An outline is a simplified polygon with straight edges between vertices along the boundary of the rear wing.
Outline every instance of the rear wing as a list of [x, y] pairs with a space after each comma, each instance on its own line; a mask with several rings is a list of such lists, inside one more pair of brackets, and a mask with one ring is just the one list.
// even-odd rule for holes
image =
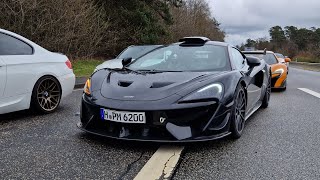
[[267, 49], [262, 50], [264, 51], [242, 51], [242, 53], [247, 54], [261, 54], [266, 55], [267, 53]]

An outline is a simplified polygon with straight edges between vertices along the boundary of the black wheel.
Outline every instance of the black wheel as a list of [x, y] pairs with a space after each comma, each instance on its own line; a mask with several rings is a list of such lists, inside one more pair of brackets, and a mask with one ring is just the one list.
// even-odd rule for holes
[[235, 94], [234, 105], [233, 105], [230, 119], [231, 121], [231, 127], [232, 137], [236, 139], [240, 138], [242, 134], [245, 125], [245, 121], [246, 101], [247, 101], [246, 96], [244, 89], [240, 84], [237, 89]]
[[267, 108], [269, 104], [271, 92], [271, 77], [270, 75], [268, 82], [267, 88], [265, 93], [264, 96], [262, 103], [262, 108]]
[[36, 111], [40, 113], [45, 113], [45, 114], [53, 112], [56, 110], [60, 103], [62, 93], [60, 85], [58, 81], [54, 78], [50, 76], [44, 76], [37, 81], [33, 90], [31, 102], [31, 108]]
[[282, 91], [286, 91], [287, 87], [287, 80], [285, 80], [284, 87], [283, 86]]

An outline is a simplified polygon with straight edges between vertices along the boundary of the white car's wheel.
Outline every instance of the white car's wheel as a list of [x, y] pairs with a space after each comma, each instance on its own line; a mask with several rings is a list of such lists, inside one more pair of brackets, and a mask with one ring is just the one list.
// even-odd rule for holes
[[35, 110], [40, 113], [50, 113], [55, 111], [59, 105], [60, 103], [62, 93], [61, 88], [59, 83], [54, 77], [48, 76], [44, 76], [38, 80], [34, 87], [32, 94], [31, 104], [31, 108]]

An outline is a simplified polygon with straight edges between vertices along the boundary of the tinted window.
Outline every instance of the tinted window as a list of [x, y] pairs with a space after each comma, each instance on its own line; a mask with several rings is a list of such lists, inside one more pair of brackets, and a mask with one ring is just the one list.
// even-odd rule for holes
[[192, 46], [184, 47], [177, 45], [173, 45], [164, 47], [151, 52], [141, 57], [132, 63], [128, 68], [135, 70], [146, 70], [169, 71], [224, 71], [231, 70], [227, 51], [227, 47], [210, 45], [200, 46]]
[[232, 56], [232, 61], [236, 68], [236, 69], [240, 69], [244, 66], [244, 62], [245, 62], [243, 57], [241, 53], [236, 49], [232, 48], [231, 52]]
[[257, 57], [261, 59], [264, 59], [265, 60], [267, 64], [271, 65], [273, 64], [277, 64], [278, 62], [277, 58], [275, 57], [276, 56], [270, 53], [265, 54], [267, 55], [261, 54], [246, 54], [246, 56], [252, 56]]
[[149, 45], [151, 46], [135, 46], [129, 47], [120, 54], [117, 58], [120, 59], [131, 57], [134, 59], [136, 59], [141, 56], [158, 47], [160, 46], [153, 46]]
[[1, 33], [0, 34], [0, 55], [30, 55], [34, 52], [33, 51], [32, 47], [25, 43], [15, 38], [5, 34]]
[[283, 58], [284, 59], [285, 58], [284, 55], [277, 53], [275, 53], [278, 58]]

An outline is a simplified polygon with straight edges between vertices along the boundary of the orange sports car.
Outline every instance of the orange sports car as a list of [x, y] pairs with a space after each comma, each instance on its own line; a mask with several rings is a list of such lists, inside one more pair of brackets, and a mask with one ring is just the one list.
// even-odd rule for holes
[[286, 56], [284, 56], [284, 55], [279, 53], [275, 53], [276, 57], [277, 57], [279, 62], [285, 64], [286, 64], [288, 70], [289, 72], [289, 62], [291, 62], [291, 59]]
[[[268, 65], [269, 64], [271, 66], [272, 76], [271, 85], [272, 83], [272, 88], [276, 88], [286, 90], [287, 84], [288, 69], [287, 65], [279, 61], [279, 60], [275, 54], [274, 52], [265, 50], [263, 51], [243, 51], [243, 53], [247, 56], [252, 56], [257, 57], [261, 59], [264, 59]], [[289, 59], [285, 59], [286, 62], [290, 62]]]

